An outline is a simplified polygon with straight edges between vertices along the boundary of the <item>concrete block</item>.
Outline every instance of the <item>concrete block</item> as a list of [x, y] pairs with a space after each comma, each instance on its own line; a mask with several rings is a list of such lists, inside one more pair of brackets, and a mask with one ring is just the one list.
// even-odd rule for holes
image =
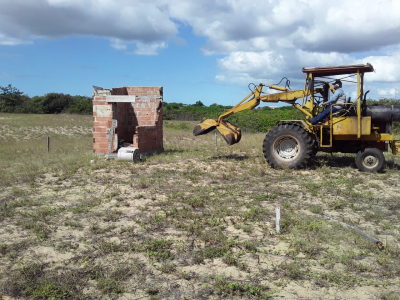
[[93, 112], [97, 114], [98, 117], [104, 118], [108, 118], [112, 116], [112, 107], [109, 105], [94, 105], [93, 108]]

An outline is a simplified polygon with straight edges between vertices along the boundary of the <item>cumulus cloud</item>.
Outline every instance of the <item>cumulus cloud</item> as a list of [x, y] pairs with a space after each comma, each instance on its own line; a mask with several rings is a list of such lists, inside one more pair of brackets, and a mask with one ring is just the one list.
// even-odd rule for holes
[[157, 55], [159, 50], [162, 49], [167, 48], [167, 44], [164, 42], [160, 42], [162, 43], [153, 43], [149, 44], [143, 43], [138, 43], [136, 44], [137, 48], [133, 53], [139, 55]]
[[[303, 79], [301, 67], [371, 62], [377, 71], [367, 76], [365, 80], [381, 82], [400, 82], [400, 50], [388, 51], [400, 46], [400, 1], [396, 0], [338, 0], [329, 2], [318, 0], [251, 0], [203, 0], [199, 1], [187, 0], [41, 0], [0, 0], [0, 45], [15, 45], [33, 41], [38, 37], [52, 39], [74, 35], [83, 36], [95, 36], [110, 39], [110, 45], [115, 49], [139, 55], [155, 55], [171, 41], [178, 45], [185, 45], [186, 41], [178, 36], [181, 23], [190, 26], [194, 34], [207, 38], [202, 50], [205, 55], [223, 55], [216, 61], [221, 72], [214, 78], [218, 81], [227, 81], [236, 83], [246, 80], [252, 81], [290, 76], [297, 80]], [[130, 50], [131, 46], [137, 50]]]
[[100, 1], [92, 0], [38, 0], [34, 1], [28, 0], [1, 0], [0, 5], [0, 30], [7, 39], [0, 37], [0, 41], [16, 44], [33, 40], [38, 37], [42, 37], [51, 39], [64, 37], [73, 35], [84, 36], [88, 35], [102, 37], [111, 39], [111, 45], [117, 49], [124, 50], [124, 42], [139, 42], [146, 43], [161, 42], [176, 35], [178, 31], [178, 27], [164, 10], [165, 1], [119, 0], [104, 0]]
[[400, 50], [396, 50], [398, 51], [388, 53], [387, 55], [371, 56], [366, 57], [358, 61], [363, 63], [370, 62], [374, 66], [375, 72], [367, 77], [366, 76], [366, 80], [370, 81], [381, 82], [400, 82]]
[[28, 40], [23, 40], [21, 39], [8, 36], [6, 34], [2, 34], [0, 31], [0, 45], [12, 46], [24, 44], [30, 44], [33, 42]]
[[[171, 16], [191, 26], [195, 34], [206, 37], [208, 42], [202, 47], [204, 55], [219, 54], [226, 55], [217, 61], [220, 71], [215, 80], [243, 84], [248, 80], [255, 81], [290, 76], [299, 81], [305, 77], [301, 72], [302, 67], [350, 64], [369, 62], [374, 65], [376, 72], [365, 77], [367, 81], [400, 82], [399, 52], [383, 52], [386, 48], [400, 45], [400, 2], [395, 0], [372, 1], [358, 0], [351, 1], [341, 0], [330, 2], [315, 0], [284, 0], [276, 1], [254, 0], [250, 2], [243, 0], [232, 1], [226, 0], [215, 0], [193, 1], [186, 0], [177, 5], [171, 5], [168, 10]], [[372, 52], [381, 52], [371, 56]]]
[[111, 47], [112, 47], [117, 50], [126, 50], [127, 48], [127, 43], [119, 39], [117, 39], [113, 38], [112, 40], [111, 38]]
[[377, 89], [379, 97], [380, 96], [394, 96], [398, 95], [398, 90], [393, 88], [389, 88], [391, 89]]

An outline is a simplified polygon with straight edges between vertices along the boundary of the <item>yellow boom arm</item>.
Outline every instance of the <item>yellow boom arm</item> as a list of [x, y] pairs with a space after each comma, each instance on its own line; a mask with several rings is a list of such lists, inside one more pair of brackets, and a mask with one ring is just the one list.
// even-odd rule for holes
[[[312, 116], [310, 113], [297, 104], [295, 104], [295, 101], [300, 98], [306, 97], [310, 95], [310, 91], [300, 90], [291, 91], [283, 87], [272, 85], [268, 88], [282, 91], [279, 93], [262, 95], [262, 89], [266, 85], [260, 84], [257, 88], [237, 104], [226, 112], [218, 117], [218, 120], [206, 119], [195, 126], [193, 133], [196, 136], [206, 134], [216, 128], [221, 134], [229, 145], [231, 145], [239, 142], [241, 137], [241, 132], [239, 127], [237, 127], [224, 119], [231, 115], [245, 110], [249, 110], [253, 109], [259, 105], [260, 101], [267, 102], [283, 102], [291, 104], [308, 116]], [[313, 93], [321, 92], [323, 89], [317, 89]]]

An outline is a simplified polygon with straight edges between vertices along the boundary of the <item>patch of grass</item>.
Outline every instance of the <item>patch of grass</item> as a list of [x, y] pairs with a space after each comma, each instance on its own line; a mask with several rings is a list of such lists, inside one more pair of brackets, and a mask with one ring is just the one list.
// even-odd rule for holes
[[168, 240], [164, 239], [155, 239], [153, 240], [147, 240], [144, 244], [140, 245], [136, 245], [135, 248], [136, 251], [145, 251], [147, 254], [147, 256], [153, 259], [159, 260], [163, 260], [172, 259], [173, 257], [171, 250], [172, 242]]
[[159, 266], [159, 269], [164, 273], [172, 273], [176, 271], [176, 265], [175, 265], [171, 263], [163, 263], [163, 264]]
[[123, 284], [119, 281], [113, 278], [108, 277], [106, 278], [102, 278], [98, 280], [97, 284], [97, 288], [104, 294], [120, 294], [124, 292], [124, 288]]
[[112, 230], [116, 228], [116, 226], [114, 224], [110, 226], [106, 227], [99, 227], [101, 226], [97, 223], [93, 223], [89, 228], [89, 231], [94, 234], [103, 234]]
[[125, 252], [129, 250], [129, 248], [127, 245], [121, 244], [117, 244], [113, 242], [102, 242], [97, 245], [98, 248], [104, 255], [116, 252]]
[[304, 271], [302, 268], [302, 264], [298, 262], [285, 262], [279, 265], [275, 266], [274, 267], [274, 271], [278, 273], [282, 276], [288, 277], [292, 280], [300, 280], [304, 278]]
[[207, 259], [209, 259], [221, 257], [225, 255], [229, 250], [230, 249], [229, 246], [225, 245], [224, 246], [217, 247], [219, 246], [213, 247], [208, 247], [201, 250], [200, 251], [203, 257]]
[[122, 212], [118, 210], [108, 210], [103, 218], [104, 221], [108, 222], [112, 221], [113, 222], [117, 221], [122, 214]]
[[341, 199], [340, 199], [338, 200], [337, 200], [331, 204], [331, 206], [334, 210], [338, 210], [342, 209], [346, 207], [347, 203], [345, 200]]
[[380, 292], [379, 299], [384, 300], [400, 300], [400, 295], [396, 292], [390, 291], [386, 291], [381, 293]]
[[30, 263], [10, 272], [7, 280], [1, 284], [0, 289], [3, 294], [15, 297], [25, 297], [27, 296], [32, 299], [67, 299], [73, 297], [80, 297], [83, 288], [86, 283], [86, 281], [79, 272], [66, 270], [59, 272], [55, 270], [51, 270], [47, 271], [44, 264]]
[[216, 293], [225, 297], [229, 296], [252, 297], [259, 299], [272, 299], [272, 293], [268, 287], [258, 284], [244, 284], [240, 282], [234, 282], [226, 280], [224, 277], [219, 277], [217, 276], [214, 283], [212, 287]]
[[326, 283], [327, 284], [335, 284], [339, 286], [350, 288], [356, 284], [361, 282], [361, 279], [352, 275], [339, 272], [340, 271], [332, 271], [321, 274], [318, 274], [315, 276], [317, 281], [321, 281]]
[[51, 230], [48, 225], [47, 225], [43, 223], [31, 220], [23, 224], [22, 227], [25, 229], [30, 229], [36, 236], [39, 240], [45, 240], [49, 238], [51, 231]]
[[146, 293], [151, 296], [154, 296], [160, 293], [160, 287], [157, 285], [153, 285], [155, 284], [151, 285], [147, 288], [145, 290]]
[[322, 214], [323, 210], [322, 206], [321, 205], [317, 205], [314, 204], [310, 205], [309, 210], [313, 213], [318, 214]]
[[80, 222], [67, 218], [66, 218], [64, 222], [64, 225], [67, 226], [74, 228], [82, 228], [83, 226]]

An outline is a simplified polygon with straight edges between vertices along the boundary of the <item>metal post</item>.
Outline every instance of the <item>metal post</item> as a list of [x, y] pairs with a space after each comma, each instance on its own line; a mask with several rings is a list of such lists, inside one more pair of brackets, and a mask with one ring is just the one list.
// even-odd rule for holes
[[357, 138], [359, 139], [361, 136], [361, 105], [362, 97], [361, 82], [361, 76], [360, 71], [357, 71], [357, 95], [358, 93], [357, 101], [358, 99], [357, 106]]
[[380, 250], [384, 250], [384, 246], [382, 242], [375, 238], [363, 232], [359, 229], [358, 228], [343, 222], [338, 220], [335, 218], [325, 213], [321, 214], [326, 218], [339, 223], [340, 224], [344, 227], [349, 229], [360, 235], [362, 237], [376, 244]]
[[51, 151], [50, 150], [50, 137], [47, 137], [47, 152]]
[[276, 209], [276, 231], [278, 235], [280, 232], [280, 206], [277, 206]]
[[217, 154], [218, 153], [217, 140], [217, 131], [215, 131], [215, 153]]

